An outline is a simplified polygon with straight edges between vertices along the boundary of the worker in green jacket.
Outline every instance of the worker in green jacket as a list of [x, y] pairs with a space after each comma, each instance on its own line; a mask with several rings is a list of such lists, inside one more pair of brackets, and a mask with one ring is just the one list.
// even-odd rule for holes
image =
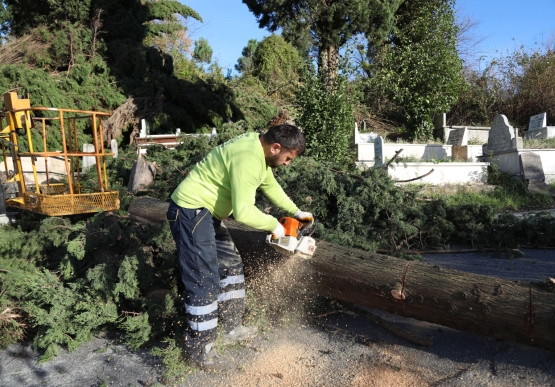
[[272, 126], [263, 134], [252, 132], [241, 135], [215, 148], [201, 161], [193, 169], [172, 194], [167, 216], [173, 237], [176, 243], [180, 269], [185, 291], [185, 307], [189, 324], [185, 348], [194, 364], [206, 369], [216, 369], [223, 366], [224, 360], [218, 357], [213, 348], [218, 325], [225, 331], [224, 344], [251, 338], [256, 334], [256, 328], [242, 326], [242, 318], [245, 308], [245, 292], [242, 260], [222, 220], [233, 214], [235, 220], [254, 228], [271, 232], [277, 238], [284, 236], [284, 229], [275, 217], [261, 212], [255, 205], [255, 195], [258, 188], [278, 207], [300, 220], [310, 220], [314, 217], [309, 212], [301, 211], [285, 193], [274, 177], [272, 169], [282, 165], [287, 166], [296, 157], [305, 151], [305, 137], [297, 127], [290, 125]]

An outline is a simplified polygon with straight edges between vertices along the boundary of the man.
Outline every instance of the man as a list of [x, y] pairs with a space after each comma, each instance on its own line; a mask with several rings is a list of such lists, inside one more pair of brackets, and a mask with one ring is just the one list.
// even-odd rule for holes
[[180, 269], [185, 289], [185, 306], [189, 323], [186, 349], [191, 359], [196, 365], [206, 369], [219, 368], [222, 360], [218, 358], [213, 347], [219, 324], [225, 332], [224, 344], [253, 337], [256, 333], [256, 328], [242, 326], [242, 318], [245, 308], [245, 292], [242, 260], [222, 220], [233, 213], [235, 220], [257, 229], [269, 231], [277, 238], [284, 236], [284, 229], [277, 219], [260, 211], [255, 205], [256, 190], [260, 187], [267, 197], [278, 207], [300, 220], [312, 220], [312, 214], [300, 210], [288, 197], [275, 179], [271, 169], [281, 165], [288, 166], [293, 159], [305, 151], [305, 137], [297, 127], [290, 125], [271, 126], [263, 135], [254, 132], [241, 135], [213, 149], [189, 174], [173, 192], [167, 215], [173, 237], [176, 243]]

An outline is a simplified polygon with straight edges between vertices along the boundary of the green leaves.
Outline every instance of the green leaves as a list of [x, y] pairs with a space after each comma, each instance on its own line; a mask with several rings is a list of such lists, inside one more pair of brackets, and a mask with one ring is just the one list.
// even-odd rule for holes
[[354, 163], [353, 151], [350, 146], [351, 138], [354, 128], [354, 118], [353, 111], [355, 102], [357, 98], [357, 91], [349, 81], [346, 74], [317, 73], [313, 65], [309, 63], [306, 68], [302, 83], [299, 87], [297, 93], [297, 102], [301, 115], [296, 121], [303, 131], [307, 142], [307, 154], [317, 160], [334, 162], [337, 166], [345, 167]]
[[[466, 86], [462, 74], [462, 62], [457, 53], [457, 29], [454, 17], [454, 0], [418, 0], [402, 3], [397, 14], [395, 25], [386, 44], [378, 47], [369, 72], [371, 76], [367, 81], [370, 93], [378, 101], [383, 101], [385, 96], [393, 106], [388, 106], [389, 114], [396, 114], [401, 122], [405, 123], [410, 134], [417, 139], [427, 139], [432, 137], [432, 121], [435, 113], [448, 111], [455, 104], [459, 95], [464, 91]], [[367, 101], [372, 105], [376, 105], [375, 101]]]

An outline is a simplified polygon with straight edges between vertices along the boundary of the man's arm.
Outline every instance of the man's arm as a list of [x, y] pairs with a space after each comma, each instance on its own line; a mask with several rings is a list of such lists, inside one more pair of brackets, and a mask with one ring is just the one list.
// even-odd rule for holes
[[270, 200], [270, 201], [278, 207], [291, 215], [294, 215], [299, 212], [299, 208], [295, 204], [285, 193], [282, 188], [276, 180], [271, 169], [268, 168], [266, 180], [259, 186], [264, 193]]
[[230, 184], [233, 213], [235, 219], [244, 224], [257, 229], [268, 231], [272, 231], [276, 229], [278, 222], [275, 218], [260, 211], [255, 205], [256, 191], [259, 185], [259, 178], [262, 172], [257, 166], [260, 162], [256, 155], [249, 152], [245, 152], [233, 161], [229, 171]]

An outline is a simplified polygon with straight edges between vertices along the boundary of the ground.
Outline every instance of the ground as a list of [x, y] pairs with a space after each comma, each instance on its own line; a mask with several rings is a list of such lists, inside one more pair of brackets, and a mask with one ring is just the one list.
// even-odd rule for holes
[[[223, 386], [396, 386], [555, 386], [555, 352], [480, 336], [373, 310], [371, 312], [395, 324], [400, 330], [432, 340], [431, 346], [421, 346], [408, 341], [345, 309], [313, 316], [289, 327], [285, 324], [261, 334], [255, 339], [240, 346], [226, 349], [223, 355], [228, 361], [227, 369], [218, 373], [194, 372], [175, 384], [179, 386], [210, 387]], [[72, 353], [63, 352], [56, 359], [41, 365], [37, 364], [38, 355], [25, 343], [0, 351], [0, 386], [150, 386], [161, 385], [161, 363], [147, 351], [130, 352], [113, 338], [101, 335]], [[523, 250], [523, 257], [488, 254], [429, 255], [424, 257], [425, 262], [477, 273], [530, 281], [539, 281], [555, 276], [555, 250]], [[289, 288], [292, 282], [300, 280], [291, 270], [291, 264], [286, 264], [279, 270], [274, 270], [274, 278], [265, 279]], [[294, 316], [299, 305], [282, 305], [283, 316]], [[263, 282], [256, 284], [279, 297], [281, 292]]]

